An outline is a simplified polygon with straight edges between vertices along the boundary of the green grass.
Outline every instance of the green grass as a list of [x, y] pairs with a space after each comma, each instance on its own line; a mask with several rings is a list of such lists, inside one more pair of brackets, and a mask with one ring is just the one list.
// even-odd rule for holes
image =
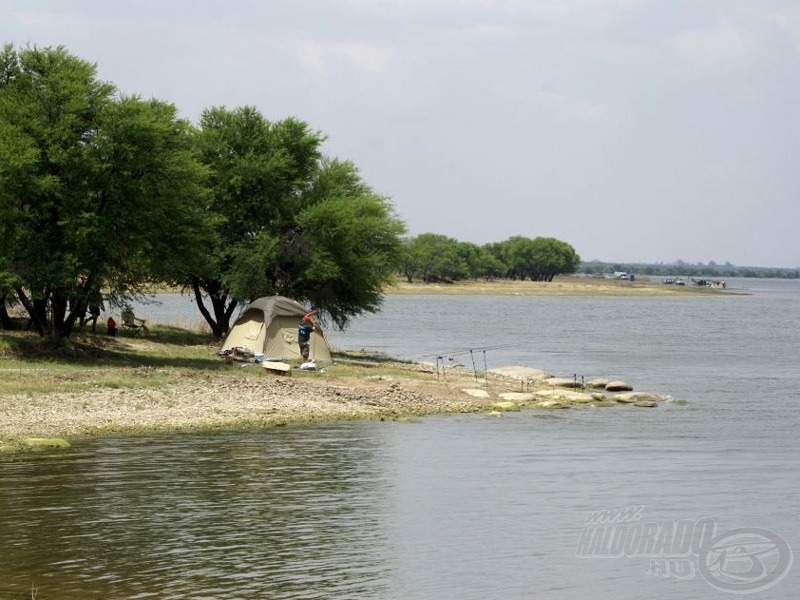
[[44, 394], [58, 392], [78, 392], [99, 387], [112, 388], [136, 388], [160, 386], [202, 371], [216, 373], [229, 370], [216, 354], [219, 345], [209, 334], [168, 326], [154, 326], [145, 336], [139, 337], [124, 333], [115, 338], [99, 334], [78, 333], [68, 340], [43, 339], [31, 332], [0, 332], [0, 394]]
[[[96, 389], [137, 389], [163, 387], [189, 379], [242, 378], [269, 376], [263, 369], [254, 367], [242, 369], [228, 364], [217, 355], [221, 343], [206, 332], [174, 326], [155, 325], [142, 337], [124, 331], [117, 337], [79, 332], [67, 340], [42, 339], [34, 333], [18, 331], [0, 332], [0, 396], [20, 394], [35, 396], [64, 392], [81, 392]], [[425, 377], [384, 356], [357, 352], [334, 352], [334, 365], [324, 364], [325, 373], [293, 371], [293, 377], [333, 380], [343, 376], [360, 378], [382, 376]]]

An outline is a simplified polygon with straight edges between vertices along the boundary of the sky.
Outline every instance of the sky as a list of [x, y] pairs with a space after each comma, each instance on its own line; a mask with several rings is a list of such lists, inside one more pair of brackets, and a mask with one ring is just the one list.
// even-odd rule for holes
[[255, 105], [270, 121], [295, 116], [326, 135], [324, 154], [353, 162], [372, 189], [389, 198], [411, 235], [432, 232], [479, 244], [501, 241], [515, 235], [555, 237], [571, 244], [583, 259], [610, 262], [710, 262], [792, 268], [800, 266], [800, 45], [800, 0], [342, 0], [320, 1], [292, 0], [150, 0], [126, 1], [0, 0], [0, 43], [64, 47], [81, 58], [97, 64], [100, 78], [114, 83], [122, 92], [175, 103], [183, 117], [197, 124], [204, 108]]

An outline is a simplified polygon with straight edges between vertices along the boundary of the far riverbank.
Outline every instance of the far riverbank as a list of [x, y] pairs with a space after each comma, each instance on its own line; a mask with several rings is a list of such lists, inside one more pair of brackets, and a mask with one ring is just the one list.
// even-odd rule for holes
[[388, 294], [472, 295], [527, 296], [642, 296], [649, 297], [666, 296], [709, 295], [731, 293], [727, 290], [691, 285], [680, 286], [658, 283], [647, 280], [626, 281], [613, 279], [573, 276], [559, 276], [551, 282], [542, 282], [511, 280], [494, 280], [490, 281], [478, 280], [456, 282], [448, 284], [442, 283], [425, 283], [418, 281], [410, 282], [398, 280], [396, 284], [385, 291]]

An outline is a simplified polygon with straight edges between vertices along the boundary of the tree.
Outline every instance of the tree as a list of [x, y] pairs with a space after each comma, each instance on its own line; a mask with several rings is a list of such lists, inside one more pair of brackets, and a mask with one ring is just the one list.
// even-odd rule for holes
[[192, 156], [192, 129], [188, 123], [177, 118], [174, 106], [162, 102], [118, 95], [113, 85], [97, 80], [96, 66], [69, 54], [64, 48], [27, 48], [17, 52], [8, 44], [0, 54], [0, 241], [2, 249], [0, 265], [39, 334], [69, 338], [76, 320], [84, 315], [89, 298], [102, 289], [119, 298], [140, 292], [144, 284], [173, 271], [180, 258], [198, 243], [205, 230], [199, 183], [204, 171]]
[[383, 289], [394, 281], [393, 274], [397, 267], [401, 248], [401, 236], [405, 228], [394, 212], [388, 200], [374, 193], [361, 179], [353, 163], [325, 160], [308, 193], [308, 206], [298, 215], [297, 223], [306, 240], [308, 249], [302, 269], [293, 283], [285, 288], [289, 295], [307, 300], [315, 307], [326, 312], [341, 329], [346, 325], [350, 317], [367, 312], [377, 312], [381, 302]]
[[575, 273], [580, 262], [580, 258], [571, 245], [567, 243], [554, 238], [537, 237], [533, 241], [533, 264], [530, 269], [531, 279], [538, 281], [552, 281], [555, 275]]
[[519, 279], [523, 280], [531, 276], [534, 263], [534, 258], [535, 248], [531, 239], [521, 236], [514, 236], [498, 244], [497, 250], [500, 254], [504, 263], [508, 268], [507, 276], [514, 280]]
[[[204, 111], [198, 143], [198, 154], [209, 170], [210, 212], [217, 217], [216, 235], [203, 264], [187, 273], [186, 282], [194, 291], [200, 310], [217, 337], [227, 333], [232, 315], [239, 304], [264, 295], [280, 294], [311, 303], [343, 328], [353, 315], [377, 310], [383, 288], [390, 280], [399, 258], [402, 223], [395, 217], [387, 200], [375, 194], [362, 180], [352, 163], [325, 159], [319, 149], [325, 137], [294, 118], [269, 123], [253, 106], [234, 109], [214, 108]], [[202, 302], [207, 296], [211, 310]]]
[[552, 281], [555, 275], [574, 273], [580, 263], [580, 259], [573, 247], [565, 242], [552, 238], [539, 237], [532, 239], [520, 236], [514, 236], [496, 246], [494, 251], [501, 255], [504, 263], [508, 266], [508, 276], [514, 279], [524, 279], [529, 278], [533, 281]]
[[469, 277], [469, 267], [460, 250], [460, 242], [454, 239], [440, 234], [428, 233], [423, 233], [409, 240], [406, 249], [406, 256], [411, 256], [415, 262], [415, 271], [425, 283], [438, 282], [451, 282]]

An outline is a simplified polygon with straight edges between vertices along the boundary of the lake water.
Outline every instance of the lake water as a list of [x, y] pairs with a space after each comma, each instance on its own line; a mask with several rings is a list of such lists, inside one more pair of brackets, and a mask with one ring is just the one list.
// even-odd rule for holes
[[[475, 598], [661, 599], [726, 598], [750, 589], [754, 598], [795, 598], [800, 588], [800, 567], [787, 562], [800, 546], [800, 367], [800, 282], [736, 281], [728, 287], [749, 287], [752, 294], [669, 298], [604, 298], [389, 296], [381, 313], [358, 319], [346, 333], [329, 334], [334, 346], [383, 352], [408, 358], [491, 367], [512, 364], [535, 366], [566, 377], [611, 376], [672, 397], [656, 409], [614, 408], [435, 417], [416, 423], [360, 422], [212, 433], [108, 438], [83, 442], [66, 452], [0, 461], [0, 598], [40, 598]], [[170, 298], [160, 306], [141, 307], [152, 320], [195, 320], [189, 300]], [[714, 545], [687, 551], [679, 534], [667, 535], [676, 522], [697, 533], [710, 518], [716, 527]], [[604, 531], [629, 544], [627, 551], [615, 552], [599, 538]], [[625, 519], [608, 515], [602, 527], [593, 512], [630, 507]], [[640, 540], [662, 540], [655, 550]]]

